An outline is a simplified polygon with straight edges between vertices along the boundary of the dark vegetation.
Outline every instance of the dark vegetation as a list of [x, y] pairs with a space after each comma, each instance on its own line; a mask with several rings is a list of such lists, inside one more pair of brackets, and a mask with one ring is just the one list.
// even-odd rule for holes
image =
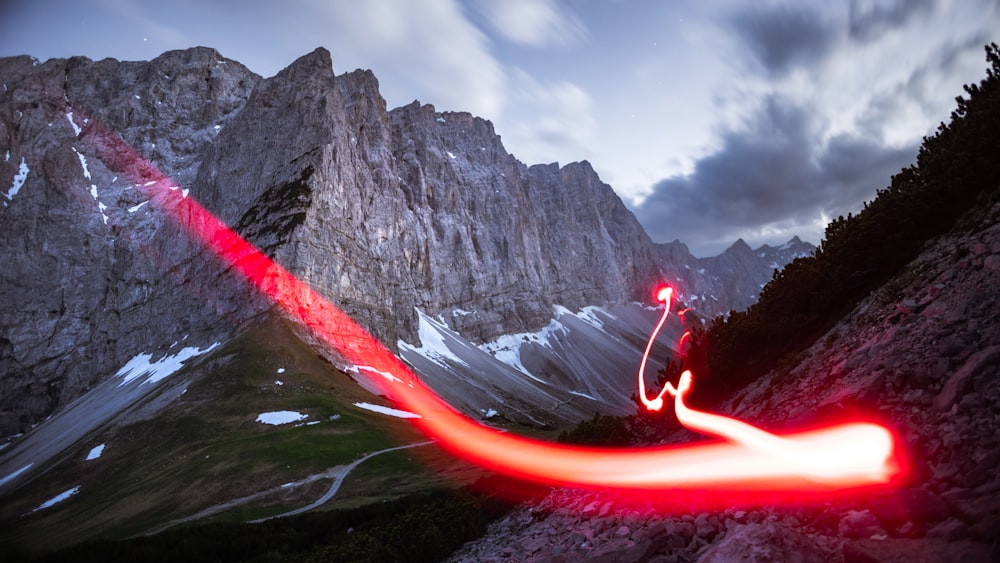
[[[694, 336], [684, 358], [660, 372], [653, 393], [667, 380], [676, 382], [682, 369], [691, 369], [697, 376], [690, 403], [707, 408], [735, 390], [784, 365], [815, 342], [871, 292], [886, 283], [916, 257], [928, 241], [949, 231], [971, 210], [1000, 201], [1000, 48], [993, 42], [986, 46], [987, 77], [978, 84], [966, 85], [948, 124], [941, 123], [934, 135], [924, 138], [915, 164], [901, 170], [858, 214], [838, 217], [827, 226], [825, 237], [814, 255], [791, 262], [764, 287], [757, 303], [746, 310], [715, 319], [705, 333]], [[625, 418], [597, 416], [560, 435], [560, 441], [592, 445], [644, 444], [678, 426], [673, 416], [641, 412]]]
[[775, 275], [763, 289], [758, 302], [745, 311], [714, 320], [702, 345], [707, 347], [709, 372], [698, 379], [703, 383], [692, 393], [699, 402], [710, 402], [776, 368], [783, 358], [805, 350], [864, 298], [902, 270], [921, 250], [927, 241], [948, 231], [968, 210], [1000, 199], [1000, 50], [994, 42], [986, 47], [987, 77], [978, 84], [964, 86], [967, 97], [959, 96], [949, 124], [941, 123], [934, 135], [924, 138], [915, 164], [901, 170], [858, 214], [839, 217], [828, 225], [824, 238], [814, 256], [795, 260]]
[[460, 489], [439, 488], [393, 500], [350, 509], [308, 513], [292, 517], [271, 520], [258, 524], [224, 523], [201, 524], [167, 531], [154, 536], [138, 537], [126, 540], [89, 542], [46, 555], [38, 561], [53, 562], [71, 561], [75, 563], [117, 561], [184, 562], [345, 561], [439, 561], [451, 554], [464, 543], [483, 535], [489, 523], [509, 511], [514, 505], [490, 493], [496, 483], [480, 482], [476, 485]]

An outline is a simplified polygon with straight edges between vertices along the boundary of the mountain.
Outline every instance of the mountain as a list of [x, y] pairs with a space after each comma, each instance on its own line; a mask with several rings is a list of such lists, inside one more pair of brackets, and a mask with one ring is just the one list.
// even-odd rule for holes
[[462, 113], [440, 113], [418, 102], [388, 112], [370, 71], [334, 75], [329, 53], [319, 48], [270, 78], [262, 78], [210, 48], [167, 52], [150, 62], [91, 61], [81, 57], [38, 62], [26, 56], [0, 60], [0, 151], [5, 155], [0, 177], [11, 184], [0, 212], [0, 251], [5, 264], [0, 277], [0, 432], [22, 431], [99, 384], [140, 354], [162, 357], [178, 340], [199, 351], [236, 334], [273, 305], [251, 292], [236, 274], [219, 268], [203, 247], [166, 219], [126, 177], [123, 164], [99, 131], [108, 128], [171, 178], [173, 184], [332, 301], [391, 348], [400, 341], [417, 345], [420, 314], [448, 316], [450, 328], [479, 344], [506, 334], [539, 330], [552, 320], [556, 306], [569, 308], [645, 301], [660, 275], [651, 242], [632, 214], [586, 162], [525, 166], [505, 151], [490, 122]]
[[[153, 164], [171, 175], [156, 182], [181, 200], [197, 199], [393, 347], [440, 394], [483, 424], [544, 435], [546, 427], [623, 406], [646, 335], [662, 311], [642, 303], [673, 261], [688, 275], [749, 276], [762, 263], [793, 258], [795, 243], [754, 251], [741, 240], [717, 258], [695, 260], [681, 243], [655, 246], [587, 163], [527, 167], [505, 153], [488, 122], [418, 104], [387, 112], [369, 72], [335, 76], [322, 49], [266, 80], [202, 47], [138, 63], [76, 58], [38, 63], [27, 56], [0, 60], [0, 195], [0, 426], [11, 435], [0, 446], [0, 550], [7, 561], [95, 539], [133, 537], [208, 517], [243, 523], [323, 505], [322, 480], [341, 484], [349, 470], [371, 456], [377, 458], [347, 494], [364, 515], [398, 493], [474, 472], [425, 440], [386, 397], [373, 395], [360, 367], [317, 347], [306, 331], [175, 223], [137, 179], [153, 177]], [[793, 503], [741, 502], [737, 493], [715, 508], [670, 492], [653, 497], [602, 490], [553, 491], [548, 500], [517, 510], [454, 559], [735, 560], [749, 553], [806, 560], [995, 560], [1000, 515], [997, 425], [999, 418], [996, 270], [1000, 269], [1000, 199], [996, 194], [996, 122], [995, 102], [998, 55], [986, 49], [995, 66], [973, 104], [959, 103], [953, 141], [925, 140], [917, 169], [904, 170], [875, 203], [860, 218], [835, 221], [818, 256], [831, 256], [838, 240], [850, 260], [878, 242], [877, 262], [900, 241], [917, 252], [877, 286], [865, 286], [808, 343], [720, 402], [716, 410], [781, 433], [854, 418], [885, 422], [898, 444], [902, 479], [885, 487], [796, 495]], [[235, 528], [256, 550], [266, 530], [287, 550], [294, 530], [327, 529], [323, 513], [260, 527], [211, 527], [130, 542], [126, 549], [216, 553], [195, 537], [210, 528], [229, 546]], [[951, 203], [955, 229], [923, 239], [897, 227]], [[688, 442], [692, 435], [643, 415], [641, 445]], [[841, 273], [803, 259], [777, 277], [787, 287], [795, 270], [843, 287]], [[421, 472], [409, 455], [424, 448], [443, 465]], [[751, 290], [719, 280], [718, 298], [736, 299]], [[695, 303], [708, 301], [690, 277], [680, 296]], [[324, 539], [331, 544], [356, 532], [336, 513], [338, 534]], [[675, 315], [662, 341], [673, 341], [684, 327]], [[897, 180], [936, 185], [913, 194]], [[122, 553], [120, 544], [89, 545], [98, 552]], [[814, 302], [826, 294], [805, 290], [795, 297]], [[661, 344], [653, 355], [667, 359], [672, 346]]]
[[713, 257], [697, 258], [692, 255], [685, 244], [676, 240], [669, 243], [654, 243], [660, 267], [666, 279], [675, 281], [678, 298], [704, 316], [709, 318], [745, 309], [756, 302], [761, 289], [772, 278], [773, 274], [795, 259], [812, 255], [817, 248], [813, 245], [803, 241], [796, 236], [786, 243], [776, 247], [765, 245], [753, 250], [741, 238], [720, 254]]
[[[200, 351], [239, 333], [274, 306], [231, 271], [219, 267], [204, 247], [163, 215], [126, 173], [130, 163], [109, 143], [108, 130], [169, 177], [173, 188], [197, 200], [260, 249], [332, 301], [392, 349], [422, 351], [421, 318], [438, 318], [471, 346], [487, 346], [503, 335], [537, 333], [567, 310], [650, 302], [651, 289], [666, 278], [688, 279], [691, 304], [708, 316], [744, 306], [761, 272], [786, 260], [785, 256], [728, 252], [714, 259], [678, 258], [709, 273], [701, 277], [666, 259], [618, 197], [587, 162], [527, 166], [506, 152], [491, 123], [466, 113], [440, 113], [419, 102], [388, 111], [371, 71], [334, 74], [329, 53], [320, 48], [266, 79], [212, 49], [202, 47], [166, 53], [149, 62], [93, 61], [80, 57], [39, 62], [27, 56], [0, 60], [3, 89], [0, 93], [0, 182], [9, 183], [0, 214], [0, 371], [0, 433], [22, 432], [102, 383], [141, 354], [163, 359], [177, 342]], [[598, 410], [630, 409], [629, 377], [621, 375], [607, 401], [599, 401]], [[647, 335], [657, 313], [646, 311], [614, 330]], [[583, 375], [560, 377], [559, 403], [568, 391], [593, 387]], [[574, 373], [569, 349], [559, 362], [545, 362], [547, 371]], [[643, 342], [630, 347], [625, 375], [636, 369]], [[440, 387], [465, 386], [467, 366]], [[592, 360], [611, 351], [592, 342], [586, 348]], [[560, 420], [573, 420], [594, 410], [588, 405]]]
[[[197, 513], [229, 493], [252, 495], [256, 481], [278, 487], [286, 481], [273, 450], [337, 450], [304, 465], [350, 463], [372, 446], [386, 447], [398, 432], [409, 440], [414, 432], [379, 422], [362, 404], [389, 410], [366, 378], [372, 374], [325, 348], [173, 218], [178, 204], [152, 197], [149, 183], [201, 205], [358, 322], [412, 365], [429, 385], [467, 414], [493, 424], [519, 423], [545, 429], [588, 418], [596, 411], [624, 414], [635, 408], [630, 398], [646, 339], [663, 310], [645, 305], [661, 276], [652, 243], [628, 209], [586, 162], [527, 166], [506, 152], [489, 122], [464, 113], [440, 113], [417, 102], [389, 112], [370, 71], [334, 75], [329, 53], [319, 48], [268, 79], [208, 48], [193, 48], [142, 62], [72, 58], [39, 62], [29, 57], [0, 58], [0, 185], [8, 186], [0, 201], [0, 434], [0, 493], [12, 503], [0, 516], [4, 527], [40, 506], [36, 496], [99, 465], [100, 484], [89, 479], [48, 496], [92, 500], [75, 503], [78, 526], [50, 528], [44, 513], [28, 525], [56, 544], [79, 540], [95, 530], [136, 533]], [[262, 432], [256, 414], [293, 412], [306, 430]], [[127, 504], [148, 493], [153, 497], [123, 512], [129, 527], [87, 511], [110, 499]], [[262, 447], [263, 464], [234, 477], [244, 445], [223, 455], [228, 443]], [[208, 475], [187, 451], [189, 447], [220, 464]], [[650, 369], [661, 367], [674, 345], [660, 343]], [[683, 328], [674, 317], [662, 342], [674, 342]], [[298, 465], [294, 478], [313, 479], [320, 468]], [[176, 475], [189, 475], [206, 494], [195, 494]], [[115, 452], [93, 465], [90, 450]], [[137, 478], [156, 490], [130, 490]]]

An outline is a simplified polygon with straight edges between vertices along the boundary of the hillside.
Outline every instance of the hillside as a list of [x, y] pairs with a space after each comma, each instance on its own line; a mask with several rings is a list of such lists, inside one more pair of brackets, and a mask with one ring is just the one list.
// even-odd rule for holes
[[[996, 561], [1000, 556], [1000, 443], [997, 439], [1000, 408], [1000, 304], [996, 299], [1000, 266], [1000, 178], [996, 157], [1000, 143], [1000, 48], [987, 45], [987, 79], [968, 87], [949, 123], [925, 140], [917, 165], [904, 170], [859, 215], [835, 220], [815, 257], [797, 259], [768, 285], [756, 306], [713, 323], [706, 340], [713, 371], [695, 382], [713, 402], [711, 409], [775, 432], [790, 432], [848, 420], [873, 420], [893, 429], [900, 449], [902, 476], [890, 485], [837, 494], [801, 495], [776, 503], [731, 501], [713, 505], [696, 496], [679, 507], [668, 504], [670, 495], [640, 500], [623, 495], [562, 490], [496, 524], [489, 535], [464, 547], [452, 560], [469, 561], [548, 559], [713, 561], [752, 560], [783, 561]], [[652, 414], [589, 426], [575, 436], [599, 440], [599, 431], [634, 444], [689, 442], [692, 433]]]
[[[522, 509], [495, 525], [487, 536], [467, 545], [452, 561], [518, 561], [565, 557], [570, 560], [703, 561], [744, 561], [748, 554], [763, 561], [990, 562], [1000, 557], [1000, 487], [998, 426], [1000, 422], [1000, 303], [995, 299], [1000, 268], [1000, 204], [990, 204], [966, 215], [960, 228], [931, 242], [902, 272], [857, 305], [820, 340], [775, 371], [737, 391], [714, 410], [778, 433], [849, 419], [876, 420], [896, 431], [904, 456], [905, 477], [891, 487], [842, 494], [802, 495], [794, 502], [715, 505], [694, 502], [666, 513], [662, 508], [671, 498], [637, 501], [629, 496], [560, 490], [541, 502]], [[659, 434], [667, 443], [702, 439], [686, 429]]]

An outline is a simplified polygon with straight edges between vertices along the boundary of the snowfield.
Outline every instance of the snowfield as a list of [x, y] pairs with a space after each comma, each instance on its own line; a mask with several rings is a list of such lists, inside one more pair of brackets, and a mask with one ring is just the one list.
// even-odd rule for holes
[[209, 353], [221, 344], [217, 342], [204, 349], [193, 347], [186, 347], [180, 350], [177, 354], [165, 356], [159, 360], [151, 362], [152, 354], [142, 353], [135, 356], [114, 375], [122, 379], [118, 386], [122, 386], [140, 377], [145, 376], [141, 384], [155, 383], [171, 375], [181, 369], [186, 361], [194, 357]]
[[49, 508], [54, 505], [66, 500], [79, 492], [81, 486], [75, 486], [46, 501], [32, 511], [35, 512]]
[[85, 460], [88, 461], [100, 458], [105, 448], [106, 444], [103, 443], [95, 447], [90, 450]]
[[273, 411], [259, 414], [255, 420], [255, 422], [271, 425], [281, 425], [300, 421], [308, 418], [308, 415], [294, 411]]
[[[470, 416], [479, 417], [491, 407], [517, 422], [540, 425], [574, 423], [591, 417], [595, 411], [613, 414], [630, 414], [636, 409], [630, 395], [635, 392], [636, 376], [647, 340], [663, 309], [637, 303], [602, 307], [587, 306], [576, 312], [555, 304], [550, 322], [535, 331], [503, 335], [490, 342], [475, 344], [458, 333], [440, 317], [431, 316], [418, 309], [420, 346], [400, 340], [397, 345], [401, 357], [426, 384], [447, 402]], [[675, 351], [673, 347], [684, 328], [680, 319], [672, 314], [654, 346], [647, 369], [656, 372]]]
[[421, 415], [410, 412], [364, 402], [354, 403], [354, 405], [360, 408], [383, 414], [400, 418], [422, 418]]

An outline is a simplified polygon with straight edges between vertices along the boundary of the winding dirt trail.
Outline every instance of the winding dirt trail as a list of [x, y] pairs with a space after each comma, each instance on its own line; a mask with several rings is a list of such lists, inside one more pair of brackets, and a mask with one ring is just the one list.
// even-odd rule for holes
[[329, 489], [317, 500], [305, 506], [277, 515], [250, 521], [248, 523], [257, 523], [272, 519], [290, 516], [306, 512], [324, 504], [333, 498], [350, 472], [357, 468], [361, 463], [375, 456], [394, 451], [424, 446], [434, 443], [435, 439], [422, 442], [393, 447], [369, 453], [346, 465], [337, 466], [297, 481], [290, 482], [276, 487], [227, 501], [204, 509], [190, 516], [167, 522], [142, 534], [147, 536], [154, 535], [174, 526], [185, 523], [206, 518], [226, 511], [230, 509], [288, 489], [299, 487], [323, 479], [334, 479]]

